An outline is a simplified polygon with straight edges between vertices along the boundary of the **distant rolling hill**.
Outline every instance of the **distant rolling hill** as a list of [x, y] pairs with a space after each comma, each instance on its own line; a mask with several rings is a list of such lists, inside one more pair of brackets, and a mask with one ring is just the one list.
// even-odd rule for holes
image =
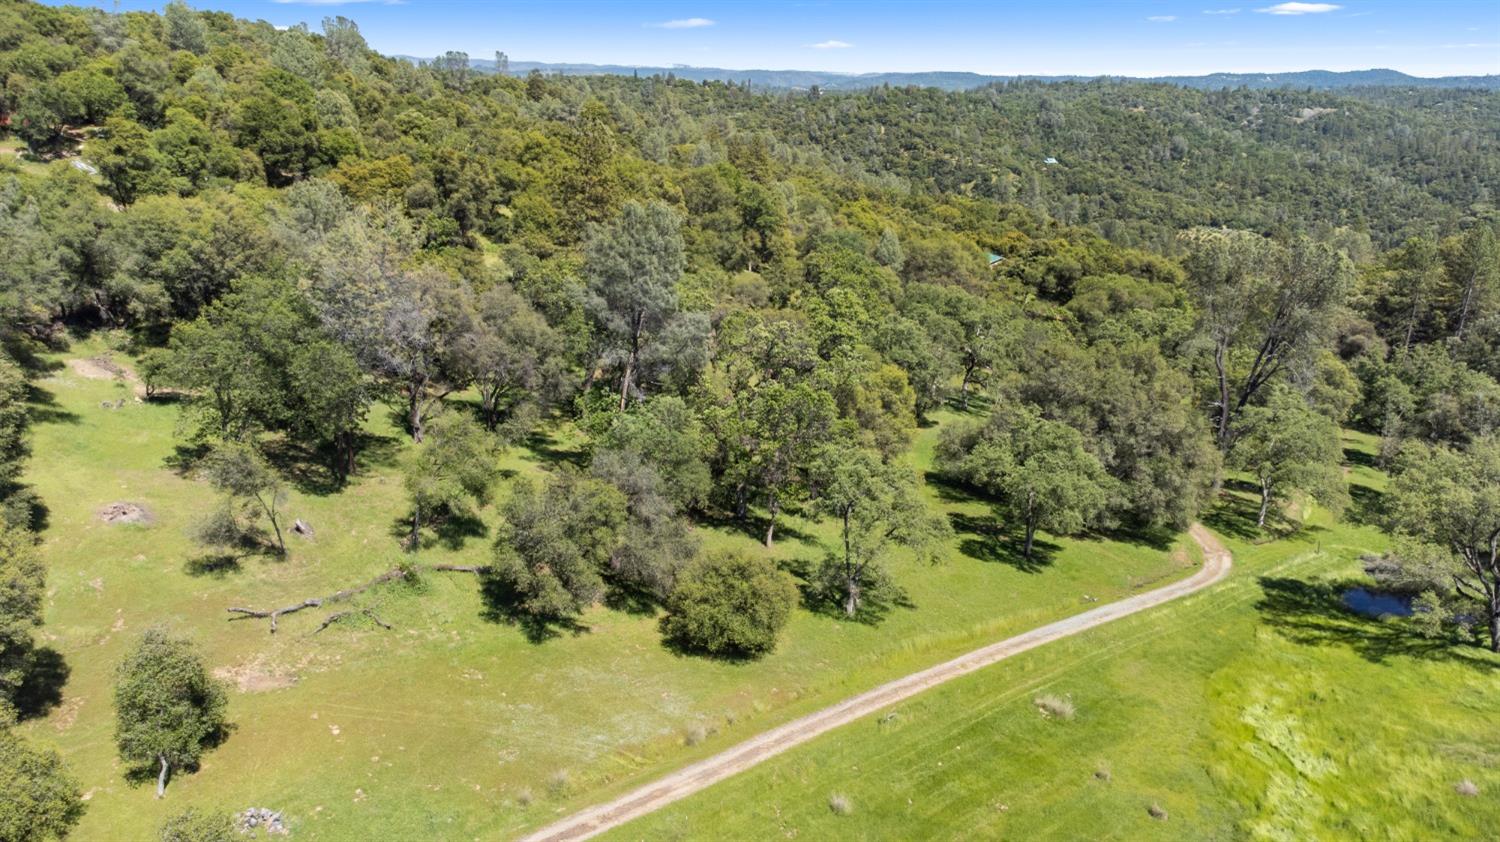
[[[638, 66], [510, 61], [508, 73], [522, 76], [534, 70], [567, 75], [638, 75], [643, 77], [672, 75], [694, 81], [747, 82], [754, 87], [772, 89], [808, 89], [815, 85], [826, 91], [859, 90], [885, 85], [933, 87], [948, 90], [966, 90], [998, 82], [1029, 80], [1053, 82], [1090, 80], [1101, 78], [1162, 83], [1202, 89], [1235, 88], [1296, 88], [1333, 89], [1368, 87], [1475, 88], [1500, 91], [1500, 75], [1437, 77], [1416, 77], [1389, 68], [1341, 72], [1318, 70], [1278, 73], [1216, 73], [1207, 75], [1147, 77], [1058, 75], [1054, 76], [1018, 75], [1008, 76], [942, 71], [895, 73], [844, 74], [824, 71], [755, 69], [749, 70], [684, 66]], [[471, 66], [491, 73], [496, 69], [494, 60], [471, 59]], [[397, 56], [415, 62], [425, 60], [410, 56]]]

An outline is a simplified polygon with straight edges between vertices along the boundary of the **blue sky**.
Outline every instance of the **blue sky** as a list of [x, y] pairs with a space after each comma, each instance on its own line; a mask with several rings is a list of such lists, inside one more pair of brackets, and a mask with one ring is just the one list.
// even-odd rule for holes
[[[285, 25], [306, 21], [315, 29], [324, 16], [341, 14], [357, 21], [370, 44], [382, 52], [429, 56], [454, 48], [484, 59], [503, 49], [512, 59], [648, 65], [686, 64], [735, 68], [808, 69], [848, 72], [954, 70], [999, 74], [1105, 74], [1150, 75], [1388, 67], [1423, 76], [1500, 73], [1500, 3], [1495, 0], [1338, 0], [1334, 2], [1281, 2], [1274, 0], [1053, 0], [1046, 2], [849, 0], [650, 2], [583, 0], [484, 2], [477, 0], [188, 0], [193, 5]], [[159, 9], [165, 1], [121, 0], [120, 9]], [[116, 0], [94, 0], [94, 5], [112, 8]]]

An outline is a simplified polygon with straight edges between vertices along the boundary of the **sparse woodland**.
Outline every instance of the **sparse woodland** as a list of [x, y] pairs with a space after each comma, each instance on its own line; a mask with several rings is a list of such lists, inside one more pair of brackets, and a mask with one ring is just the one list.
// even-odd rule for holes
[[[816, 95], [660, 78], [503, 76], [477, 72], [457, 54], [420, 66], [374, 54], [348, 18], [285, 31], [172, 2], [161, 15], [0, 2], [0, 274], [0, 722], [30, 716], [20, 690], [34, 661], [47, 577], [34, 549], [46, 504], [27, 485], [29, 390], [44, 357], [93, 332], [125, 335], [147, 400], [176, 403], [181, 453], [217, 507], [191, 533], [210, 556], [285, 555], [299, 515], [285, 507], [291, 476], [352, 497], [372, 455], [371, 417], [399, 417], [403, 510], [388, 512], [407, 560], [291, 605], [229, 604], [242, 635], [264, 634], [293, 611], [390, 625], [357, 598], [431, 575], [471, 580], [497, 616], [541, 642], [600, 604], [661, 610], [662, 642], [694, 657], [745, 660], [769, 653], [798, 606], [875, 624], [903, 598], [883, 568], [893, 552], [934, 559], [953, 527], [930, 508], [922, 488], [940, 482], [987, 499], [1023, 562], [1032, 563], [1038, 536], [1185, 529], [1228, 487], [1253, 492], [1267, 536], [1294, 530], [1303, 501], [1343, 510], [1341, 427], [1380, 436], [1379, 466], [1395, 475], [1382, 523], [1399, 540], [1380, 569], [1431, 608], [1427, 632], [1461, 646], [1500, 648], [1500, 93], [1456, 90], [1198, 90], [1122, 82], [1004, 84], [962, 93], [893, 88]], [[225, 737], [222, 692], [178, 630], [148, 632], [119, 676], [120, 757], [167, 785]], [[36, 792], [0, 795], [0, 840], [63, 836], [79, 814], [78, 790], [58, 756], [0, 732], [0, 782], [25, 777]], [[775, 549], [790, 513], [831, 526], [824, 561], [789, 571], [752, 552], [705, 550], [703, 526], [727, 523]], [[536, 479], [502, 473], [496, 456], [565, 429], [579, 447]], [[423, 548], [466, 539], [493, 546], [483, 565], [428, 564]], [[912, 457], [912, 439], [940, 413], [962, 416], [946, 423], [927, 473]]]

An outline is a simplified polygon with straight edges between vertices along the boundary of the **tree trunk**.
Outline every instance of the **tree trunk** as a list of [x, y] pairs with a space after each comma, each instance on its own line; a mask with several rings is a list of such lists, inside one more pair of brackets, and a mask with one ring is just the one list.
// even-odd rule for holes
[[1024, 543], [1023, 556], [1027, 561], [1031, 561], [1034, 547], [1034, 539], [1036, 528], [1035, 523], [1027, 522], [1025, 530], [1025, 538]]
[[1257, 523], [1257, 527], [1264, 528], [1271, 498], [1272, 488], [1268, 483], [1262, 481], [1261, 486], [1261, 499]]
[[619, 410], [623, 412], [626, 408], [628, 396], [638, 357], [643, 318], [644, 314], [637, 311], [633, 320], [630, 349], [622, 379]]
[[408, 422], [414, 443], [421, 443], [423, 439], [423, 430], [420, 392], [414, 383], [410, 387], [408, 415]]
[[622, 381], [619, 405], [619, 410], [623, 412], [626, 409], [630, 386], [634, 371], [636, 356], [633, 350], [627, 359]]
[[1455, 337], [1456, 341], [1462, 341], [1469, 315], [1479, 272], [1476, 263], [1476, 269], [1472, 272], [1469, 280], [1465, 287]]
[[160, 769], [157, 781], [156, 797], [159, 799], [164, 796], [164, 791], [169, 771], [169, 767], [168, 762], [164, 755], [159, 755]]
[[335, 452], [334, 459], [334, 471], [342, 485], [355, 471], [355, 436], [351, 431], [345, 430], [335, 434], [333, 444]]
[[846, 596], [844, 608], [847, 617], [853, 618], [857, 612], [859, 604], [859, 587], [855, 575], [851, 575], [846, 578]]
[[410, 532], [406, 540], [406, 549], [411, 550], [415, 550], [418, 545], [420, 538], [420, 533], [421, 517], [419, 508], [414, 507]]
[[974, 366], [968, 364], [965, 369], [961, 385], [961, 406], [964, 411], [969, 410], [969, 388], [972, 378], [972, 374], [974, 370]]
[[287, 555], [284, 538], [279, 522], [279, 517], [274, 514], [270, 514], [269, 519], [272, 524], [277, 543], [278, 553], [283, 556]]
[[1214, 358], [1216, 370], [1219, 394], [1219, 412], [1216, 421], [1216, 441], [1221, 453], [1227, 453], [1229, 440], [1230, 391], [1225, 361], [1226, 350], [1223, 345], [1217, 345]]
[[770, 550], [773, 546], [773, 543], [776, 519], [779, 509], [779, 504], [776, 496], [773, 492], [769, 497], [768, 504], [769, 521], [765, 535], [765, 547]]
[[1489, 611], [1489, 622], [1490, 648], [1492, 652], [1500, 653], [1500, 587], [1494, 587], [1490, 598]]

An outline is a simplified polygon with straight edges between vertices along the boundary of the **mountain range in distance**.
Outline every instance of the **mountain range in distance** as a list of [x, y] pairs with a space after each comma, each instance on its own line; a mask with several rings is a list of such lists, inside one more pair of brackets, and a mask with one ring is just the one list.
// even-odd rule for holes
[[[509, 61], [508, 74], [521, 77], [535, 70], [545, 74], [582, 75], [667, 76], [694, 81], [734, 82], [764, 89], [805, 90], [816, 86], [825, 91], [853, 91], [888, 85], [930, 87], [953, 91], [972, 89], [995, 83], [1024, 80], [1050, 82], [1110, 80], [1169, 84], [1201, 89], [1240, 88], [1309, 88], [1326, 90], [1359, 87], [1452, 88], [1500, 90], [1500, 75], [1431, 77], [1418, 77], [1390, 69], [1346, 71], [1313, 70], [1275, 73], [1219, 73], [1195, 75], [1147, 77], [1063, 75], [989, 75], [955, 71], [889, 72], [857, 74], [802, 70], [748, 70], [687, 66], [641, 66]], [[471, 66], [485, 72], [495, 72], [496, 61], [485, 59], [470, 59]], [[397, 56], [415, 63], [426, 60], [410, 56]]]

